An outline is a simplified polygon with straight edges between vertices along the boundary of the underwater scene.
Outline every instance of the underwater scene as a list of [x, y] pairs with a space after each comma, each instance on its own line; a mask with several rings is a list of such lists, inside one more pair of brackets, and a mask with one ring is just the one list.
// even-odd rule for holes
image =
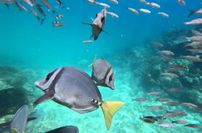
[[202, 133], [202, 0], [0, 0], [0, 133]]

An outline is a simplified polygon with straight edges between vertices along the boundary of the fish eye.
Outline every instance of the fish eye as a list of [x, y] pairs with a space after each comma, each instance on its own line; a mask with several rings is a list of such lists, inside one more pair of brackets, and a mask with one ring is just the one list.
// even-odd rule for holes
[[93, 104], [98, 104], [98, 100], [94, 99], [91, 100]]

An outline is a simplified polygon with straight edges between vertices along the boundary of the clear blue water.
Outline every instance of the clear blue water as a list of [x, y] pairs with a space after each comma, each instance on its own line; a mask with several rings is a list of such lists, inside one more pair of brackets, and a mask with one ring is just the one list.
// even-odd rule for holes
[[[107, 10], [117, 13], [119, 16], [118, 20], [107, 15], [105, 29], [109, 34], [103, 32], [96, 41], [91, 44], [85, 44], [81, 41], [88, 40], [91, 35], [91, 28], [87, 25], [83, 25], [82, 22], [91, 22], [91, 18], [94, 18], [96, 13], [100, 11], [102, 7], [90, 4], [85, 0], [63, 0], [66, 8], [59, 8], [54, 1], [49, 0], [53, 6], [60, 13], [64, 14], [62, 21], [66, 26], [55, 29], [52, 24], [55, 14], [46, 11], [47, 16], [42, 26], [30, 12], [19, 11], [13, 4], [8, 9], [2, 4], [0, 4], [0, 66], [8, 66], [19, 70], [19, 75], [22, 74], [26, 77], [26, 83], [22, 86], [29, 94], [28, 102], [31, 103], [44, 93], [34, 86], [34, 81], [41, 79], [50, 71], [61, 66], [73, 66], [81, 69], [91, 75], [91, 68], [87, 66], [91, 64], [94, 58], [105, 58], [113, 65], [116, 78], [115, 85], [117, 89], [113, 91], [99, 86], [103, 99], [111, 100], [121, 100], [126, 103], [122, 109], [115, 115], [110, 130], [106, 129], [103, 116], [101, 109], [85, 114], [79, 114], [50, 100], [35, 107], [30, 106], [38, 119], [29, 123], [27, 128], [27, 132], [32, 133], [42, 133], [54, 128], [66, 125], [77, 125], [81, 133], [94, 133], [92, 132], [105, 133], [107, 132], [116, 133], [193, 133], [200, 132], [200, 130], [179, 126], [175, 128], [167, 129], [160, 127], [156, 124], [148, 124], [143, 122], [138, 118], [144, 115], [157, 115], [162, 113], [148, 110], [145, 106], [157, 104], [162, 104], [159, 102], [155, 102], [154, 98], [149, 97], [145, 95], [145, 91], [139, 83], [141, 73], [140, 69], [145, 65], [142, 58], [147, 52], [151, 52], [148, 46], [148, 41], [159, 41], [164, 33], [177, 29], [190, 29], [193, 27], [183, 25], [184, 22], [198, 17], [199, 16], [187, 17], [190, 9], [197, 9], [202, 7], [202, 0], [186, 0], [186, 6], [180, 6], [176, 0], [147, 0], [150, 2], [155, 2], [161, 5], [161, 9], [155, 9], [141, 3], [137, 0], [120, 0], [118, 5], [110, 3], [110, 0], [99, 0], [107, 3], [112, 7]], [[184, 118], [189, 121], [201, 124], [202, 118], [201, 113], [193, 113], [188, 110], [189, 115]], [[151, 10], [152, 14], [141, 14], [137, 15], [132, 13], [127, 9], [129, 6], [136, 9], [143, 8]], [[132, 100], [137, 97], [146, 97], [150, 100], [142, 104]], [[156, 14], [159, 11], [166, 11], [171, 17], [167, 19]], [[130, 64], [138, 62], [139, 58], [143, 64], [135, 65], [132, 69]], [[176, 107], [176, 109], [187, 110], [182, 107]], [[132, 52], [131, 56], [126, 54]], [[134, 52], [138, 55], [133, 56]], [[153, 53], [150, 57], [154, 55], [157, 53]], [[15, 84], [11, 87], [15, 88]]]

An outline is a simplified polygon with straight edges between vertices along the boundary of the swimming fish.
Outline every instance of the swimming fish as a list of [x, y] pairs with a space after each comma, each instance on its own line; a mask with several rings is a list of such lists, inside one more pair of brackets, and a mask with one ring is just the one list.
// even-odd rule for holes
[[157, 121], [162, 119], [164, 117], [160, 116], [144, 116], [139, 118], [141, 119], [141, 120], [147, 123], [153, 123]]
[[169, 14], [168, 14], [164, 12], [158, 12], [158, 16], [159, 15], [163, 17], [169, 18]]
[[187, 25], [198, 25], [202, 24], [202, 18], [197, 18], [190, 21], [184, 23]]
[[135, 98], [134, 100], [139, 102], [143, 102], [147, 100], [144, 98]]
[[188, 16], [190, 17], [191, 16], [194, 14], [202, 14], [202, 8], [201, 8], [197, 10], [191, 10]]
[[105, 8], [110, 8], [110, 6], [108, 4], [100, 2], [94, 1], [96, 2], [92, 2], [94, 3], [101, 6]]
[[151, 42], [152, 45], [158, 47], [163, 47], [163, 44], [160, 42]]
[[169, 106], [177, 106], [181, 104], [178, 102], [167, 102], [166, 105]]
[[11, 128], [11, 133], [24, 133], [25, 131], [26, 126], [29, 113], [29, 110], [27, 105], [25, 105], [23, 106], [17, 110], [17, 111], [12, 120], [10, 130]]
[[79, 133], [79, 129], [75, 126], [65, 126], [63, 127], [62, 127], [55, 129], [52, 130], [45, 133]]
[[174, 52], [173, 52], [169, 50], [162, 50], [158, 52], [160, 52], [160, 53], [166, 56], [171, 56], [175, 55]]
[[177, 0], [180, 5], [185, 5], [186, 4], [185, 0]]
[[150, 6], [154, 8], [160, 8], [160, 5], [156, 3], [152, 2], [148, 4], [150, 5]]
[[161, 94], [161, 92], [150, 92], [146, 94], [151, 95], [157, 96]]
[[156, 101], [163, 102], [167, 102], [171, 100], [172, 99], [166, 98], [157, 98]]
[[202, 126], [198, 124], [189, 124], [185, 125], [185, 126], [193, 128], [202, 128]]
[[139, 13], [136, 9], [129, 7], [128, 6], [128, 10], [129, 10], [134, 13], [136, 14], [140, 14]]
[[51, 6], [47, 0], [40, 0], [48, 9], [54, 13], [56, 12], [54, 8]]
[[106, 13], [112, 17], [115, 18], [119, 18], [119, 17], [116, 13], [110, 12], [107, 11]]
[[179, 124], [185, 124], [189, 123], [185, 120], [174, 120], [176, 121], [172, 121], [172, 123]]
[[53, 23], [53, 27], [61, 27], [65, 25], [63, 23], [58, 21], [54, 21]]
[[23, 133], [25, 132], [26, 124], [27, 126], [27, 121], [31, 121], [36, 119], [36, 117], [28, 117], [29, 113], [29, 110], [27, 105], [24, 105], [20, 107], [17, 111], [12, 119], [12, 120], [0, 124], [0, 128], [2, 128], [10, 126], [11, 133]]
[[154, 110], [162, 110], [164, 108], [161, 106], [148, 106], [149, 109]]
[[83, 41], [82, 42], [82, 43], [89, 44], [89, 43], [93, 43], [93, 40], [85, 40]]
[[167, 111], [164, 115], [163, 117], [166, 118], [175, 117], [182, 116], [180, 117], [185, 116], [188, 115], [184, 112], [176, 111]]
[[181, 58], [195, 62], [202, 62], [202, 59], [198, 57], [194, 56], [181, 56]]
[[34, 102], [34, 106], [46, 100], [51, 99], [56, 102], [69, 108], [79, 113], [87, 113], [95, 110], [101, 106], [105, 119], [105, 121], [107, 129], [111, 128], [110, 127], [112, 118], [115, 113], [122, 107], [124, 103], [120, 101], [103, 101], [100, 92], [97, 87], [96, 85], [89, 75], [82, 71], [78, 69], [71, 67], [65, 66], [67, 67], [61, 67], [51, 72], [47, 75], [45, 79], [34, 82], [36, 86], [45, 92], [45, 94], [43, 95]]
[[176, 126], [174, 124], [170, 123], [163, 123], [159, 124], [160, 127], [169, 128], [174, 128]]
[[114, 89], [114, 79], [115, 81], [114, 72], [112, 66], [112, 65], [105, 60], [103, 59], [98, 59], [94, 61], [92, 65], [92, 79], [96, 81], [96, 85], [108, 87], [112, 89], [113, 91]]
[[151, 11], [150, 10], [141, 8], [140, 11], [141, 12], [145, 13], [146, 14], [151, 14]]
[[92, 24], [84, 23], [82, 24], [86, 24], [91, 26], [92, 28], [92, 33], [91, 37], [93, 37], [95, 41], [96, 40], [97, 40], [101, 32], [103, 31], [105, 23], [106, 15], [106, 11], [107, 13], [106, 9], [102, 9], [98, 14], [97, 12], [95, 19], [94, 19]]
[[161, 76], [166, 77], [175, 78], [179, 78], [179, 76], [178, 75], [174, 73], [169, 73], [168, 72], [160, 74]]
[[186, 106], [190, 108], [198, 108], [198, 106], [192, 103], [185, 102], [180, 105], [182, 105]]
[[145, 0], [139, 0], [140, 2], [146, 5], [147, 5], [151, 4]]
[[118, 4], [118, 0], [109, 0], [113, 3]]

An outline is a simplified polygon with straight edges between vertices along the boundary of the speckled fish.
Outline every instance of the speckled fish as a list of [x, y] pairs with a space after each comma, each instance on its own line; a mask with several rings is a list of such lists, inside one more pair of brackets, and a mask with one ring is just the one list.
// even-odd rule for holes
[[47, 75], [45, 79], [34, 82], [36, 86], [45, 92], [45, 94], [43, 95], [34, 102], [34, 106], [46, 100], [51, 99], [56, 102], [69, 108], [79, 113], [87, 113], [93, 111], [97, 109], [101, 106], [105, 118], [106, 126], [109, 130], [111, 123], [111, 121], [113, 116], [120, 108], [124, 103], [120, 101], [103, 101], [99, 90], [94, 82], [88, 74], [75, 68], [66, 66], [67, 67], [61, 67], [51, 72]]
[[10, 128], [11, 132], [12, 133], [24, 133], [25, 131], [26, 126], [29, 113], [29, 110], [27, 105], [25, 105], [23, 106], [17, 110], [17, 111], [12, 120]]
[[73, 126], [66, 126], [62, 127], [55, 129], [52, 130], [45, 133], [79, 133], [79, 131], [77, 127]]
[[94, 61], [92, 65], [92, 79], [96, 81], [96, 85], [108, 87], [112, 89], [114, 89], [114, 80], [115, 80], [113, 68], [112, 68], [111, 64], [106, 61], [107, 60], [102, 59], [98, 59]]
[[135, 14], [139, 14], [139, 13], [136, 9], [129, 7], [128, 6], [128, 10]]

